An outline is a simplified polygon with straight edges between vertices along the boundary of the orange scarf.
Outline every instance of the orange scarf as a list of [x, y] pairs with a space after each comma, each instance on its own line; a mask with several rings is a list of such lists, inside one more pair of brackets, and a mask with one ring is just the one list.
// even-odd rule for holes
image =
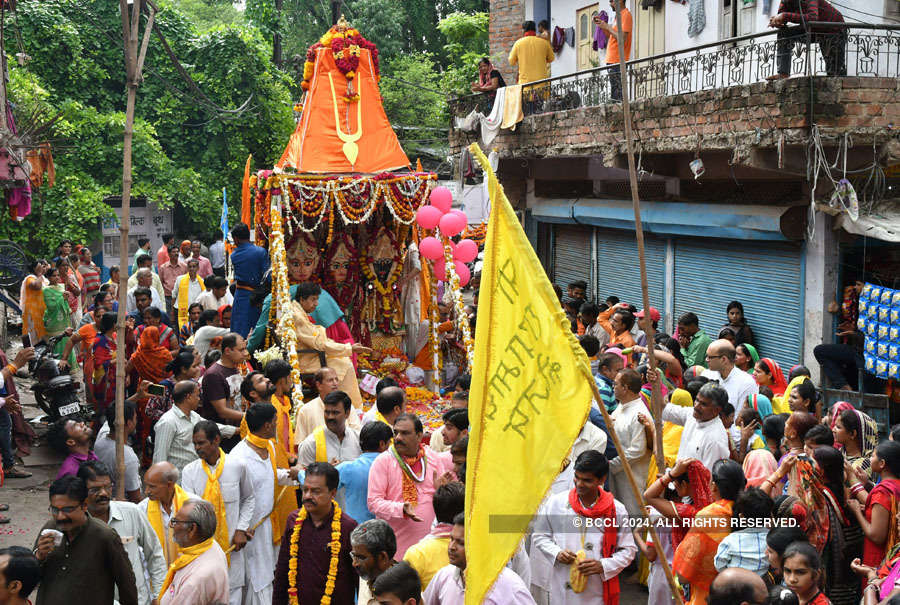
[[[615, 502], [611, 493], [598, 487], [598, 498], [590, 508], [585, 508], [581, 502], [574, 488], [569, 492], [569, 503], [575, 513], [583, 517], [596, 518], [604, 518], [612, 520], [605, 526], [601, 553], [603, 558], [610, 558], [615, 551], [617, 543], [617, 529], [615, 521], [616, 515]], [[620, 588], [618, 576], [615, 576], [603, 582], [603, 600], [606, 605], [618, 605], [619, 601]]]
[[131, 357], [131, 361], [141, 378], [157, 384], [170, 374], [164, 369], [172, 359], [171, 351], [159, 344], [159, 329], [154, 326], [147, 326], [141, 334], [138, 348]]
[[672, 565], [673, 571], [681, 576], [691, 585], [691, 599], [689, 605], [705, 604], [711, 583], [717, 574], [714, 563], [714, 558], [719, 544], [730, 532], [733, 502], [729, 500], [718, 500], [697, 513], [696, 519], [706, 519], [690, 530], [675, 551]]
[[[402, 496], [404, 501], [410, 503], [414, 508], [418, 503], [418, 491], [415, 483], [422, 483], [425, 479], [427, 468], [427, 457], [425, 456], [424, 449], [420, 446], [416, 456], [412, 458], [407, 458], [400, 456], [394, 445], [390, 445], [390, 450], [400, 466], [403, 475], [402, 484]], [[420, 459], [422, 463], [421, 479], [413, 474], [412, 468]]]

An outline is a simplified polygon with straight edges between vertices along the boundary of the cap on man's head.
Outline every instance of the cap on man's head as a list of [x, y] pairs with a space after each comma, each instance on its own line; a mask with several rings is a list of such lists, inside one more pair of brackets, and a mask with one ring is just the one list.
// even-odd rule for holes
[[[654, 322], [659, 322], [661, 318], [660, 312], [655, 308], [651, 306], [649, 309], [650, 319]], [[643, 309], [638, 312], [635, 315], [636, 318], [643, 319], [645, 316], [645, 310]]]

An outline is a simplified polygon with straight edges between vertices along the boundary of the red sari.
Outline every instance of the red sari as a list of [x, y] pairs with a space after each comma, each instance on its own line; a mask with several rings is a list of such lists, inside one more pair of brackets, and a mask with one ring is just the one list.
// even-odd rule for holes
[[97, 411], [102, 412], [115, 403], [116, 377], [116, 346], [115, 335], [110, 339], [104, 334], [100, 334], [95, 338], [92, 350], [92, 365], [93, 369], [91, 383]]
[[886, 553], [897, 541], [897, 529], [896, 516], [900, 502], [900, 480], [892, 479], [884, 479], [869, 493], [865, 508], [865, 517], [867, 521], [871, 521], [872, 511], [875, 504], [880, 504], [890, 513], [889, 522], [889, 530], [887, 538], [883, 545], [878, 545], [871, 541], [868, 537], [864, 537], [863, 550], [863, 564], [877, 568], [881, 565]]
[[[170, 375], [166, 367], [172, 359], [171, 351], [160, 344], [160, 338], [159, 329], [154, 326], [148, 326], [141, 333], [138, 347], [131, 357], [131, 362], [140, 379], [157, 384]], [[146, 408], [149, 400], [146, 398], [138, 402], [139, 424], [139, 437], [138, 450], [144, 454], [144, 462], [147, 463], [149, 458], [144, 450], [144, 446], [154, 424], [153, 420], [147, 414]]]

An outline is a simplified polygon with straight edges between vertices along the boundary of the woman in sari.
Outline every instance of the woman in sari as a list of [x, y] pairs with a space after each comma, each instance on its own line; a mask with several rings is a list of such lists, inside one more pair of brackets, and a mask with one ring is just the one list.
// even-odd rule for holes
[[742, 466], [747, 482], [747, 487], [759, 487], [777, 468], [777, 462], [772, 453], [765, 449], [758, 449], [750, 451], [745, 457]]
[[146, 308], [143, 313], [144, 323], [136, 328], [134, 335], [136, 340], [140, 341], [141, 335], [145, 329], [152, 326], [157, 328], [159, 335], [159, 342], [160, 346], [169, 349], [173, 354], [177, 353], [180, 348], [177, 336], [172, 328], [162, 323], [162, 315], [160, 309], [151, 306]]
[[[710, 472], [702, 463], [694, 459], [684, 459], [676, 462], [672, 469], [652, 483], [644, 493], [645, 502], [656, 509], [663, 517], [675, 520], [675, 524], [672, 528], [672, 548], [677, 548], [687, 534], [691, 521], [698, 512], [713, 502], [710, 486]], [[674, 491], [678, 498], [674, 501], [664, 497], [667, 489]]]
[[[115, 402], [116, 380], [116, 329], [117, 314], [108, 311], [101, 318], [100, 324], [97, 335], [93, 342], [92, 351], [92, 366], [93, 370], [91, 383], [97, 413], [102, 413]], [[133, 323], [132, 319], [128, 318], [127, 323]]]
[[162, 415], [172, 407], [173, 403], [172, 394], [176, 383], [185, 380], [191, 380], [195, 381], [199, 378], [201, 371], [201, 359], [189, 348], [184, 348], [174, 355], [172, 360], [168, 364], [165, 369], [171, 376], [163, 379], [159, 382], [165, 389], [165, 394], [161, 396], [150, 396], [145, 409], [145, 414], [153, 426]]
[[759, 363], [760, 357], [756, 349], [752, 344], [746, 343], [742, 343], [736, 346], [735, 355], [735, 366], [744, 371], [752, 375], [755, 373], [755, 366]]
[[850, 568], [850, 562], [862, 555], [862, 534], [857, 523], [851, 524], [848, 517], [852, 516], [847, 508], [844, 483], [844, 458], [835, 448], [828, 446], [819, 446], [813, 451], [813, 456], [818, 466], [823, 480], [822, 491], [826, 499], [829, 522], [829, 532], [823, 554], [823, 561], [825, 572], [825, 592], [834, 605], [856, 605], [860, 598], [860, 585]]
[[[127, 368], [136, 372], [139, 380], [145, 380], [155, 384], [159, 383], [171, 373], [165, 369], [172, 360], [172, 352], [160, 343], [159, 328], [155, 326], [147, 326], [141, 333], [137, 349], [132, 355]], [[138, 433], [139, 437], [138, 447], [139, 451], [146, 454], [150, 453], [144, 451], [147, 438], [150, 434], [154, 423], [147, 414], [148, 399], [137, 402], [139, 417]], [[144, 455], [145, 463], [148, 457]]]
[[231, 319], [232, 313], [232, 305], [226, 305], [219, 306], [218, 312], [219, 327], [226, 328], [230, 328]]
[[861, 526], [864, 537], [862, 564], [874, 567], [880, 564], [889, 550], [897, 543], [897, 526], [892, 521], [897, 513], [900, 502], [900, 443], [889, 441], [883, 441], [876, 447], [871, 459], [871, 472], [880, 475], [881, 481], [869, 491], [865, 490], [861, 481], [851, 486], [850, 491], [852, 497], [848, 502], [849, 507]]
[[[65, 295], [65, 287], [60, 281], [60, 274], [57, 268], [50, 268], [46, 274], [50, 284], [42, 291], [45, 310], [43, 316], [43, 322], [48, 339], [62, 335], [71, 328], [71, 310]], [[58, 341], [53, 350], [56, 354], [61, 355], [65, 348], [67, 338], [63, 338]], [[75, 367], [77, 362], [75, 352], [71, 350], [68, 361], [69, 367]]]
[[766, 386], [770, 387], [776, 396], [783, 396], [787, 386], [787, 382], [781, 369], [778, 363], [772, 359], [768, 358], [761, 358], [755, 367], [754, 377], [760, 386]]
[[[851, 568], [868, 583], [864, 593], [864, 605], [886, 604], [893, 602], [891, 598], [900, 595], [900, 543], [897, 543], [890, 549], [879, 567], [864, 565], [858, 557], [851, 562]], [[900, 535], [900, 511], [895, 517], [896, 530]], [[869, 590], [868, 586], [875, 587]]]
[[[809, 376], [802, 375], [794, 377], [788, 384], [782, 397], [776, 395], [772, 401], [775, 413], [790, 413], [794, 411], [791, 407], [791, 403], [790, 402], [792, 394], [796, 387], [810, 380]], [[812, 402], [813, 407], [816, 402]]]
[[848, 402], [838, 402], [832, 408], [830, 415], [830, 424], [835, 440], [835, 447], [842, 448], [846, 460], [852, 467], [866, 472], [867, 476], [871, 478], [870, 461], [872, 453], [877, 445], [878, 435], [877, 423], [868, 415], [856, 409]]
[[672, 567], [685, 589], [685, 602], [689, 605], [702, 605], [706, 603], [710, 585], [717, 574], [714, 564], [714, 558], [719, 544], [730, 532], [730, 525], [733, 504], [739, 492], [744, 488], [746, 481], [740, 465], [735, 461], [727, 459], [718, 461], [713, 466], [709, 488], [712, 503], [696, 513], [696, 518], [705, 522], [696, 524], [689, 530], [675, 550]]
[[23, 280], [20, 290], [20, 301], [22, 309], [22, 325], [21, 334], [30, 336], [32, 346], [45, 337], [45, 331], [43, 315], [46, 308], [42, 291], [49, 283], [44, 276], [49, 266], [46, 260], [40, 259], [32, 262], [30, 269], [31, 273]]
[[750, 394], [747, 399], [747, 405], [755, 409], [763, 420], [774, 413], [771, 401], [767, 396], [759, 394]]

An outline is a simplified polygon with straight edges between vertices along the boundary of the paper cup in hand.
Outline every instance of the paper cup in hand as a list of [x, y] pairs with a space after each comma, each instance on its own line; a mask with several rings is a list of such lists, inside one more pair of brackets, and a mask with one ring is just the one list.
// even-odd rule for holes
[[63, 537], [63, 533], [57, 530], [53, 529], [45, 529], [41, 531], [41, 536], [47, 535], [51, 535], [54, 540], [54, 546], [58, 548], [61, 544]]

